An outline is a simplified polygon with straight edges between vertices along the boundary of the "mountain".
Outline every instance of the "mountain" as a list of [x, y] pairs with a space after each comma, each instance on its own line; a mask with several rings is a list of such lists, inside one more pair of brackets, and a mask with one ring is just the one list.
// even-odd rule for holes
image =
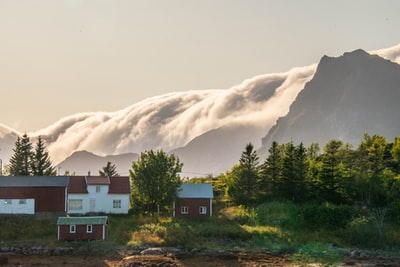
[[76, 151], [68, 157], [63, 161], [57, 165], [57, 169], [58, 173], [62, 174], [67, 171], [70, 173], [78, 175], [86, 175], [84, 174], [98, 175], [99, 171], [104, 167], [105, 167], [108, 161], [116, 165], [118, 174], [121, 175], [129, 175], [128, 170], [132, 168], [132, 162], [137, 160], [139, 157], [139, 155], [134, 153], [128, 153], [117, 155], [99, 156], [87, 151]]
[[184, 163], [182, 175], [192, 177], [194, 176], [203, 177], [209, 174], [217, 175], [224, 172], [229, 169], [235, 164], [239, 163], [239, 158], [247, 143], [252, 143], [255, 147], [259, 147], [261, 145], [261, 141], [260, 137], [265, 133], [265, 129], [263, 128], [250, 125], [242, 125], [244, 126], [228, 127], [223, 127], [209, 131], [206, 133], [195, 138], [185, 146], [171, 151], [173, 153], [183, 160]]
[[[92, 112], [75, 114], [62, 118], [55, 123], [36, 132], [27, 133], [34, 143], [36, 136], [41, 135], [46, 144], [52, 161], [62, 173], [66, 170], [82, 175], [90, 171], [95, 174], [109, 161], [115, 164], [121, 175], [125, 175], [131, 167], [132, 156], [128, 156], [124, 161], [107, 155], [123, 155], [127, 154], [138, 155], [146, 150], [161, 149], [169, 153], [176, 153], [184, 164], [183, 175], [194, 176], [209, 174], [217, 175], [229, 169], [238, 162], [241, 153], [248, 142], [252, 142], [255, 147], [261, 147], [261, 140], [280, 117], [284, 117], [289, 111], [290, 106], [309, 81], [316, 76], [317, 63], [309, 66], [294, 68], [284, 73], [258, 75], [228, 89], [216, 89], [176, 92], [149, 98], [114, 112]], [[0, 124], [0, 159], [6, 164], [11, 155], [18, 132]], [[400, 45], [390, 48], [369, 52], [399, 63], [400, 61]], [[342, 83], [341, 78], [329, 78], [330, 74], [342, 70], [340, 66], [324, 72], [325, 78], [320, 78], [320, 88], [327, 81], [338, 79], [335, 83]], [[319, 71], [325, 65], [336, 58], [323, 57], [318, 67]], [[306, 106], [317, 105], [312, 98], [319, 101], [324, 97], [311, 96]], [[378, 66], [369, 72], [381, 72]], [[359, 73], [350, 69], [355, 79]], [[362, 55], [369, 57], [365, 52], [357, 51]], [[274, 131], [284, 126], [275, 126]], [[354, 61], [351, 56], [348, 61]], [[383, 87], [386, 81], [381, 81]], [[269, 139], [264, 138], [264, 144]], [[359, 64], [355, 68], [364, 66]], [[374, 113], [370, 112], [370, 118]]]
[[396, 63], [368, 53], [360, 49], [349, 53], [345, 53], [339, 57], [331, 57], [325, 56], [320, 60], [314, 77], [308, 82], [292, 104], [287, 115], [278, 119], [276, 123], [262, 140], [262, 147], [260, 151], [265, 154], [272, 142], [276, 141], [281, 144], [292, 141], [296, 144], [302, 143], [307, 146], [312, 142], [318, 142], [322, 148], [330, 139], [338, 139], [356, 145], [360, 143], [364, 133], [384, 135], [389, 141], [400, 134], [400, 107], [398, 103], [400, 96], [400, 65]]

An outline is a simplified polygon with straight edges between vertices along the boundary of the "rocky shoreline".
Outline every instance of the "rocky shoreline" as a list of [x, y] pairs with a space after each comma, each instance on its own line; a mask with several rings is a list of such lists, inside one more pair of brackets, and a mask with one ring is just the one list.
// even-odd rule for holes
[[[224, 250], [199, 249], [195, 248], [189, 250], [185, 248], [171, 247], [149, 247], [145, 245], [141, 245], [136, 247], [129, 247], [121, 246], [110, 249], [102, 248], [91, 248], [89, 243], [85, 243], [80, 246], [62, 246], [54, 247], [37, 244], [14, 244], [7, 246], [1, 244], [0, 251], [0, 266], [16, 266], [14, 263], [28, 262], [32, 262], [31, 265], [27, 264], [18, 264], [17, 266], [37, 266], [38, 262], [47, 261], [55, 261], [60, 259], [64, 259], [63, 266], [85, 266], [83, 265], [73, 265], [72, 262], [81, 261], [98, 262], [94, 265], [86, 265], [89, 266], [107, 266], [124, 267], [147, 266], [167, 267], [180, 266], [196, 266], [201, 265], [202, 267], [213, 266], [297, 266], [292, 264], [287, 256], [280, 253], [268, 251], [245, 251], [240, 248], [236, 248], [228, 251]], [[400, 266], [400, 257], [399, 253], [379, 250], [337, 249], [343, 257], [343, 262], [337, 266]], [[107, 265], [97, 265], [102, 263], [107, 262]]]

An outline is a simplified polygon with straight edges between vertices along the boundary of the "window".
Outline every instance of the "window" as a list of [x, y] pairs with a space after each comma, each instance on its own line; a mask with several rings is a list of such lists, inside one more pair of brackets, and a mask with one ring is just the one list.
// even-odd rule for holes
[[121, 200], [113, 200], [113, 208], [116, 209], [120, 209], [121, 207]]
[[4, 202], [4, 204], [12, 204], [12, 200], [10, 199], [6, 199]]
[[99, 189], [101, 189], [100, 185], [96, 185], [96, 193], [100, 192], [101, 190]]
[[88, 233], [92, 233], [92, 232], [93, 228], [92, 230], [92, 225], [86, 225], [86, 232]]
[[76, 233], [76, 225], [70, 225], [70, 233]]
[[27, 204], [26, 199], [20, 199], [19, 202], [19, 204], [26, 204], [26, 202]]
[[199, 209], [199, 213], [202, 214], [207, 214], [207, 207], [205, 206], [200, 206]]
[[69, 211], [70, 210], [81, 210], [83, 209], [82, 200], [83, 199], [70, 199], [68, 202]]
[[181, 214], [188, 214], [189, 209], [188, 206], [182, 206], [181, 209]]

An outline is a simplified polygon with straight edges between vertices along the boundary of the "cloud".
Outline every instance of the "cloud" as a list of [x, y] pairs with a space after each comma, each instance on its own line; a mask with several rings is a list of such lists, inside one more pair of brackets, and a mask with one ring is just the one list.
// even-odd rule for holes
[[288, 112], [289, 106], [307, 81], [311, 79], [315, 71], [315, 65], [293, 69], [286, 73], [262, 75], [246, 80], [241, 84], [225, 90], [202, 90], [171, 93], [147, 99], [116, 112], [81, 113], [64, 118], [47, 128], [34, 133], [35, 136], [41, 134], [47, 142], [49, 151], [54, 162], [59, 162], [77, 150], [85, 150], [102, 155], [117, 154], [131, 152], [139, 153], [145, 150], [154, 149], [161, 149], [168, 151], [185, 145], [196, 137], [218, 127], [242, 124], [254, 125], [268, 129], [275, 122], [277, 118], [284, 115]]
[[368, 53], [378, 55], [386, 59], [398, 63], [396, 64], [400, 64], [400, 44], [397, 45], [389, 48], [371, 51]]
[[[101, 155], [108, 155], [132, 152], [139, 153], [145, 150], [154, 149], [161, 149], [168, 151], [185, 145], [196, 137], [211, 130], [226, 126], [247, 125], [262, 127], [266, 132], [276, 121], [280, 117], [286, 115], [291, 104], [307, 82], [313, 77], [317, 64], [309, 66], [294, 68], [288, 72], [260, 75], [244, 81], [240, 84], [228, 89], [198, 90], [171, 93], [150, 98], [134, 104], [124, 109], [114, 112], [104, 112], [82, 113], [63, 118], [46, 128], [28, 135], [33, 136], [42, 135], [46, 141], [52, 160], [57, 163], [63, 160], [75, 151], [80, 150], [86, 150]], [[370, 52], [383, 56], [387, 59], [398, 62], [400, 57], [400, 45], [394, 47]]]

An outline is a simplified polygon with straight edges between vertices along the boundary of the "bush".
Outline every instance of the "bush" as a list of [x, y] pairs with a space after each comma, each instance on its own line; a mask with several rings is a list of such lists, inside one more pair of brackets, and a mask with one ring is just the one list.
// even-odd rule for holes
[[300, 209], [296, 205], [289, 201], [281, 202], [275, 201], [264, 203], [256, 207], [255, 213], [256, 223], [259, 225], [266, 225], [280, 227], [286, 229], [300, 229], [303, 225], [303, 218]]
[[345, 228], [350, 221], [354, 213], [353, 207], [344, 205], [334, 205], [330, 204], [320, 205], [310, 204], [306, 204], [302, 206], [302, 212], [304, 221], [308, 228], [313, 229], [321, 228], [321, 227], [329, 229]]
[[348, 226], [343, 233], [344, 233], [343, 237], [348, 244], [360, 247], [374, 247], [376, 244], [376, 231], [370, 218], [363, 216], [362, 217], [358, 217], [354, 219], [350, 222]]
[[236, 222], [240, 224], [245, 224], [251, 222], [253, 216], [252, 212], [248, 210], [248, 209], [241, 205], [239, 206], [235, 206], [226, 208], [222, 210], [221, 211], [221, 215], [230, 221], [232, 221]]

